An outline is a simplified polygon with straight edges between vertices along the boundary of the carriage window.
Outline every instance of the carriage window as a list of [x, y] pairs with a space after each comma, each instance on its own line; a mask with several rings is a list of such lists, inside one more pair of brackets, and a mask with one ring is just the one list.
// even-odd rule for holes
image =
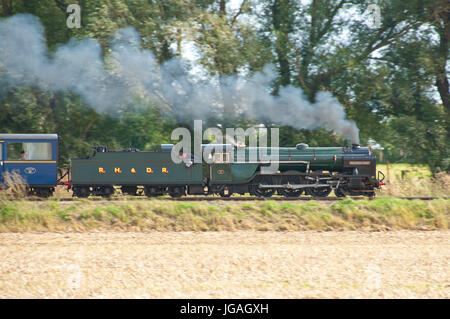
[[51, 143], [8, 143], [7, 148], [7, 156], [8, 160], [52, 160], [52, 147]]

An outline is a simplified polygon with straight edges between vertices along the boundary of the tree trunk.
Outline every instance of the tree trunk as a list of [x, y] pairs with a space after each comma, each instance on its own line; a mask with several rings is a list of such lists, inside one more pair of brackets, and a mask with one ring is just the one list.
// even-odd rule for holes
[[12, 2], [10, 2], [7, 0], [1, 0], [2, 8], [2, 16], [6, 17], [11, 15], [12, 13]]
[[291, 74], [290, 65], [288, 57], [289, 47], [289, 40], [288, 38], [289, 34], [292, 30], [292, 14], [290, 11], [291, 4], [289, 0], [275, 0], [272, 7], [272, 24], [275, 31], [276, 40], [275, 49], [279, 66], [279, 80], [276, 88], [275, 89], [275, 93], [277, 92], [280, 86], [285, 86], [291, 84]]
[[436, 86], [440, 95], [443, 104], [446, 111], [449, 116], [450, 114], [450, 105], [449, 82], [447, 76], [446, 65], [448, 58], [450, 35], [450, 13], [444, 12], [440, 16], [442, 24], [441, 23], [442, 27], [439, 28], [440, 41], [439, 52], [439, 57], [436, 72]]
[[221, 17], [225, 17], [226, 15], [226, 0], [220, 0], [219, 6], [220, 4], [219, 14]]
[[445, 67], [440, 70], [440, 71], [436, 76], [436, 85], [446, 111], [446, 112], [450, 114], [450, 103], [449, 88], [449, 84], [448, 79], [445, 72]]

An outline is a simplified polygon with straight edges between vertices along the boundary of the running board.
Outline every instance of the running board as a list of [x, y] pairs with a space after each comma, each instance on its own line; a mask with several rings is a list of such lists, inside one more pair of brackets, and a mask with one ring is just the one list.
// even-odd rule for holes
[[261, 188], [276, 188], [293, 189], [312, 188], [316, 188], [331, 187], [331, 185], [329, 184], [305, 184], [307, 185], [301, 184], [295, 184], [273, 185], [263, 184], [259, 184], [258, 187]]

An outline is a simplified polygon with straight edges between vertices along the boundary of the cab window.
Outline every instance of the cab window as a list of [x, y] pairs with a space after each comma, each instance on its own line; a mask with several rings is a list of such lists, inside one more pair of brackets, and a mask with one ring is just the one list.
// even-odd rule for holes
[[214, 156], [214, 163], [227, 163], [229, 162], [230, 154], [228, 153], [215, 153]]
[[7, 156], [8, 160], [52, 160], [52, 143], [41, 143], [37, 142], [35, 143], [8, 143], [7, 148]]

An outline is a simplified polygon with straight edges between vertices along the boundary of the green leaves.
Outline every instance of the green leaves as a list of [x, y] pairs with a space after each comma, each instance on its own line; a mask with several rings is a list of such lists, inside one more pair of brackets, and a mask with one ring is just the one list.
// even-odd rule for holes
[[[260, 70], [268, 63], [275, 64], [278, 75], [271, 92], [276, 95], [280, 87], [291, 85], [301, 87], [312, 103], [320, 90], [329, 91], [343, 104], [348, 117], [357, 122], [363, 144], [371, 138], [385, 147], [385, 160], [428, 163], [434, 170], [448, 170], [450, 142], [448, 76], [448, 0], [378, 1], [381, 11], [381, 26], [372, 29], [366, 25], [363, 14], [367, 8], [367, 1], [314, 0], [310, 1], [274, 0], [244, 0], [239, 2], [226, 0], [81, 0], [37, 1], [5, 1], [6, 6], [0, 6], [0, 16], [10, 16], [19, 13], [29, 13], [38, 16], [44, 25], [47, 42], [51, 50], [73, 38], [93, 37], [101, 43], [106, 62], [109, 54], [110, 37], [116, 30], [128, 26], [134, 27], [142, 38], [142, 47], [153, 52], [160, 63], [183, 54], [190, 54], [208, 73], [206, 81], [217, 79], [220, 86], [221, 77], [235, 73], [248, 75]], [[168, 140], [172, 127], [179, 125], [174, 119], [164, 117], [150, 101], [135, 100], [132, 105], [120, 105], [118, 114], [97, 114], [77, 96], [68, 92], [48, 93], [32, 88], [15, 87], [6, 90], [2, 82], [0, 61], [0, 127], [2, 132], [58, 132], [62, 138], [60, 158], [64, 163], [72, 156], [81, 156], [89, 152], [92, 144], [108, 144], [110, 148], [135, 147], [145, 150]], [[342, 145], [346, 143], [341, 137], [323, 129], [312, 131], [295, 129], [282, 126], [280, 145], [294, 145], [300, 141], [314, 146]], [[79, 3], [82, 11], [82, 28], [69, 30], [65, 24], [67, 16], [64, 8], [70, 3]], [[233, 118], [233, 114], [239, 114], [239, 107], [231, 104], [227, 107], [229, 125], [252, 124], [249, 120]]]

